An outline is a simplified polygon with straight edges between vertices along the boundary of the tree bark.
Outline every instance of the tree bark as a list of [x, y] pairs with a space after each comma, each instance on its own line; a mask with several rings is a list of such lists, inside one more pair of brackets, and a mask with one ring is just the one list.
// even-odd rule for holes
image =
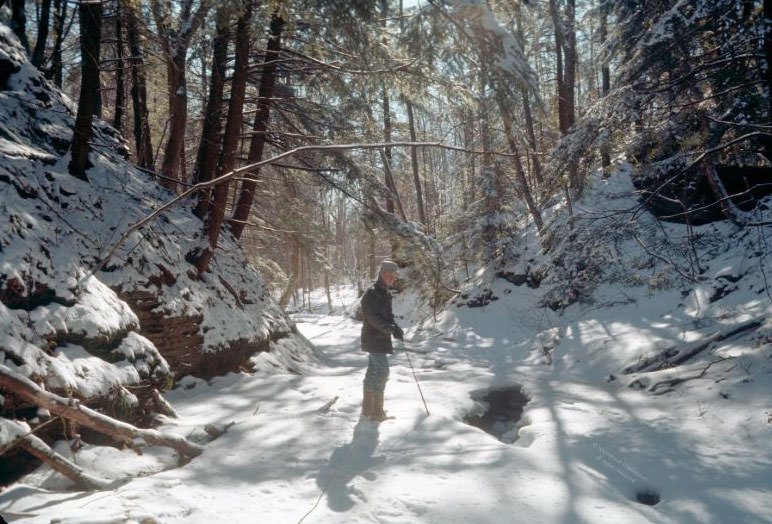
[[116, 2], [115, 24], [116, 42], [116, 55], [117, 61], [115, 79], [116, 83], [115, 104], [115, 109], [113, 119], [113, 127], [123, 134], [123, 125], [125, 106], [125, 65], [123, 51], [123, 18], [120, 0]]
[[132, 86], [131, 90], [135, 147], [137, 163], [142, 169], [153, 170], [153, 152], [149, 122], [146, 81], [144, 66], [143, 52], [140, 40], [137, 16], [132, 6], [126, 4], [126, 0], [120, 0], [125, 14], [127, 25], [127, 38], [131, 59], [130, 69]]
[[41, 5], [40, 18], [38, 28], [38, 34], [31, 61], [34, 66], [40, 69], [45, 62], [45, 52], [49, 30], [50, 11], [51, 5], [51, 0], [43, 0]]
[[[607, 44], [608, 36], [608, 28], [609, 0], [603, 0], [600, 12], [600, 39], [602, 44]], [[604, 58], [602, 61], [601, 73], [602, 79], [602, 96], [605, 97], [609, 94], [610, 88], [610, 70], [608, 60]], [[604, 145], [601, 149], [601, 161], [602, 167], [605, 171], [611, 164], [608, 146]]]
[[95, 93], [99, 93], [99, 63], [101, 35], [102, 7], [100, 2], [84, 2], [79, 3], [80, 31], [81, 70], [82, 76], [77, 115], [73, 132], [73, 139], [71, 147], [71, 160], [68, 167], [69, 173], [76, 177], [87, 181], [86, 170], [90, 165], [88, 158], [92, 123], [93, 117], [97, 109], [98, 101]]
[[[185, 66], [186, 50], [182, 53], [174, 55], [167, 63], [167, 84], [170, 95], [169, 100], [169, 114], [168, 137], [160, 170], [162, 177], [161, 184], [172, 192], [176, 191], [179, 170], [182, 163], [182, 156], [184, 144], [185, 128], [187, 121], [187, 90]], [[177, 53], [181, 52], [178, 48]]]
[[493, 163], [493, 158], [491, 154], [490, 119], [489, 115], [487, 91], [489, 80], [489, 75], [487, 65], [487, 58], [483, 50], [483, 41], [481, 37], [478, 47], [480, 63], [479, 76], [479, 90], [478, 113], [479, 120], [481, 145], [483, 152], [483, 164], [482, 168], [492, 167]]
[[[278, 12], [274, 12], [271, 17], [269, 37], [264, 57], [264, 63], [258, 96], [257, 112], [255, 118], [248, 157], [249, 164], [261, 161], [266, 140], [266, 131], [270, 113], [271, 102], [274, 92], [276, 77], [277, 61], [281, 47], [281, 35], [285, 22]], [[252, 206], [259, 170], [253, 170], [245, 175], [230, 223], [230, 229], [235, 238], [239, 239], [245, 227]]]
[[566, 132], [568, 132], [575, 122], [575, 105], [576, 69], [577, 57], [576, 42], [575, 19], [575, 0], [567, 0], [566, 26], [565, 43], [564, 64], [565, 68], [564, 77], [565, 86], [564, 90], [565, 102], [566, 124]]
[[[531, 108], [530, 97], [526, 88], [521, 85], [520, 94], [523, 108], [526, 136], [530, 152], [529, 156], [530, 160], [531, 173], [536, 182], [541, 186], [544, 182], [536, 137], [532, 112]], [[522, 21], [521, 5], [515, 5], [516, 31], [517, 39], [524, 50], [526, 40], [525, 40]]]
[[180, 24], [178, 29], [174, 29], [168, 24], [168, 20], [175, 15], [170, 12], [162, 13], [158, 1], [154, 0], [151, 5], [158, 30], [162, 48], [166, 56], [168, 93], [169, 97], [169, 136], [165, 146], [163, 159], [161, 167], [162, 185], [171, 191], [176, 191], [179, 170], [184, 167], [182, 162], [187, 114], [186, 58], [191, 39], [200, 26], [211, 5], [208, 1], [201, 1], [195, 14], [192, 13], [193, 0], [185, 0], [179, 14]]
[[[392, 127], [390, 109], [390, 101], [388, 84], [384, 81], [382, 85], [383, 138], [385, 143], [391, 143]], [[384, 167], [384, 181], [387, 188], [391, 194], [396, 194], [396, 188], [391, 174], [392, 152], [392, 147], [385, 147], [383, 155]], [[388, 16], [388, 0], [380, 0], [380, 6], [382, 22], [382, 27], [385, 29]], [[387, 212], [394, 214], [395, 208], [394, 200], [391, 196], [387, 196], [385, 203]], [[386, 44], [384, 39], [384, 45]]]
[[[221, 139], [223, 98], [229, 36], [229, 17], [227, 8], [220, 6], [217, 10], [216, 34], [213, 43], [213, 59], [210, 80], [209, 96], [206, 104], [200, 142], [192, 178], [193, 183], [211, 180], [214, 174], [219, 156], [219, 148]], [[196, 208], [196, 213], [199, 217], [203, 217], [208, 209], [208, 199], [200, 199]]]
[[534, 125], [530, 103], [530, 98], [526, 90], [522, 88], [521, 93], [525, 122], [526, 135], [531, 152], [531, 160], [533, 171], [533, 175], [537, 183], [542, 185], [544, 182], [536, 137], [535, 134]]
[[300, 278], [301, 248], [298, 233], [291, 233], [290, 240], [290, 251], [291, 255], [289, 280], [286, 287], [279, 300], [279, 305], [283, 308], [288, 305], [297, 288], [298, 282]]
[[[236, 34], [235, 47], [235, 63], [228, 112], [222, 146], [215, 176], [218, 177], [233, 170], [236, 151], [241, 133], [243, 119], [242, 112], [248, 75], [250, 47], [250, 34], [249, 27], [255, 2], [249, 0], [246, 4], [244, 13], [239, 17]], [[215, 185], [211, 201], [208, 190], [200, 193], [197, 208], [199, 216], [206, 215], [205, 232], [209, 240], [208, 245], [197, 258], [197, 269], [200, 274], [206, 271], [214, 254], [225, 214], [229, 183], [225, 182]]]
[[563, 57], [564, 40], [561, 20], [555, 0], [549, 0], [549, 8], [551, 17], [553, 22], [555, 46], [557, 92], [558, 107], [559, 127], [561, 134], [565, 135], [568, 128], [566, 124], [565, 102], [566, 98], [565, 91], [564, 68]]
[[46, 72], [46, 77], [53, 81], [57, 87], [61, 88], [63, 79], [62, 76], [63, 67], [62, 60], [62, 47], [64, 36], [64, 27], [66, 16], [67, 2], [64, 0], [54, 0], [54, 21], [53, 25], [54, 33], [54, 45], [51, 57], [51, 68]]
[[29, 55], [29, 42], [26, 33], [26, 25], [25, 0], [11, 0], [11, 18], [9, 22], [10, 27], [19, 39], [25, 50]]
[[[421, 184], [419, 174], [419, 168], [416, 147], [410, 147], [411, 159], [411, 163], [413, 174], [414, 184], [416, 192], [416, 199], [419, 218], [420, 223], [425, 227], [427, 223]], [[411, 142], [417, 142], [412, 102], [405, 97], [405, 101]]]
[[[763, 9], [764, 48], [767, 65], [766, 70], [767, 94], [767, 98], [769, 121], [772, 122], [772, 0], [764, 0]], [[772, 137], [767, 137], [764, 141], [764, 156], [772, 163]]]
[[[576, 46], [575, 23], [575, 0], [568, 0], [565, 24], [556, 4], [556, 0], [550, 0], [549, 7], [554, 26], [557, 78], [558, 102], [559, 125], [562, 136], [566, 136], [575, 120], [575, 100], [574, 93], [576, 74]], [[583, 188], [583, 183], [578, 174], [578, 165], [572, 160], [568, 165], [569, 175], [568, 190], [580, 195]]]
[[519, 154], [519, 150], [513, 130], [513, 120], [510, 112], [504, 101], [501, 97], [497, 97], [497, 101], [500, 109], [507, 139], [510, 147], [511, 152], [515, 154], [514, 158], [516, 175], [521, 189], [521, 194], [527, 206], [536, 226], [540, 238], [544, 239], [545, 232], [544, 225], [540, 211], [533, 196], [526, 177]]
[[42, 407], [59, 416], [99, 432], [110, 436], [131, 446], [136, 448], [136, 440], [140, 439], [149, 445], [159, 445], [173, 448], [184, 458], [192, 458], [201, 454], [202, 448], [180, 436], [164, 434], [154, 429], [142, 429], [112, 418], [84, 406], [72, 399], [67, 399], [44, 390], [27, 378], [0, 364], [0, 386], [20, 398], [32, 404]]
[[[564, 80], [566, 85], [564, 91], [566, 98], [566, 135], [575, 122], [575, 106], [576, 100], [575, 96], [577, 55], [576, 42], [575, 19], [575, 0], [568, 0], [567, 5], [567, 27], [565, 57], [565, 69]], [[569, 180], [572, 188], [578, 197], [583, 193], [584, 185], [584, 181], [579, 172], [577, 162], [572, 159], [569, 163]]]

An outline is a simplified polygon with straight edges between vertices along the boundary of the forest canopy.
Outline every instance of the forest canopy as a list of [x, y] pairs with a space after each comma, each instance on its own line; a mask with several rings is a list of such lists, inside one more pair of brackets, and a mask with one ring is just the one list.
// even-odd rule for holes
[[[68, 167], [73, 176], [89, 181], [93, 118], [107, 120], [125, 139], [127, 156], [202, 220], [205, 242], [185, 255], [201, 275], [208, 271], [222, 234], [233, 235], [285, 305], [301, 290], [343, 280], [362, 285], [384, 255], [396, 258], [436, 305], [451, 297], [472, 264], [503, 270], [525, 252], [513, 243], [512, 232], [533, 223], [538, 233], [537, 249], [549, 251], [562, 233], [552, 218], [559, 212], [570, 216], [588, 186], [626, 165], [640, 197], [640, 207], [621, 211], [634, 219], [643, 209], [664, 219], [693, 225], [722, 219], [751, 226], [756, 204], [772, 191], [772, 141], [770, 4], [756, 0], [605, 1], [601, 0], [416, 0], [325, 1], [185, 0], [91, 0], [74, 3], [62, 0], [0, 1], [0, 16], [15, 32], [36, 68], [79, 103]], [[11, 73], [0, 68], [0, 83]]]

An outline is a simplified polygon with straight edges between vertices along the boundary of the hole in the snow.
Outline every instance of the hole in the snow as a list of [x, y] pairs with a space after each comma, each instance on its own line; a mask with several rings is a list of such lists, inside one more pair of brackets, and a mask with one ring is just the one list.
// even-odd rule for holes
[[644, 489], [637, 492], [636, 495], [636, 501], [642, 504], [653, 506], [660, 502], [661, 498], [658, 492], [652, 489]]
[[472, 392], [470, 395], [475, 402], [473, 410], [464, 417], [464, 422], [484, 430], [503, 442], [512, 444], [518, 437], [518, 430], [523, 425], [520, 421], [524, 407], [529, 400], [520, 385], [511, 385], [513, 386], [502, 387]]

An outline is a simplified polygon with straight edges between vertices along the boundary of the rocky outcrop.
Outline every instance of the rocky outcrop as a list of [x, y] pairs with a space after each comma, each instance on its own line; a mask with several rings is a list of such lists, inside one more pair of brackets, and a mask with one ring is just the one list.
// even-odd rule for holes
[[[224, 231], [210, 273], [199, 277], [184, 257], [202, 244], [203, 224], [186, 205], [171, 209], [132, 235], [103, 266], [98, 262], [131, 226], [175, 196], [126, 160], [127, 147], [118, 133], [103, 121], [95, 121], [88, 182], [71, 177], [67, 171], [75, 105], [27, 62], [25, 53], [10, 30], [0, 24], [0, 364], [65, 397], [72, 397], [127, 417], [147, 418], [152, 389], [167, 387], [186, 373], [205, 378], [252, 367], [259, 361], [270, 361], [269, 369], [299, 371], [313, 350], [270, 296], [259, 274], [249, 265], [233, 238]], [[0, 391], [0, 414], [17, 416], [26, 406]], [[255, 357], [260, 354], [272, 354], [270, 359]]]

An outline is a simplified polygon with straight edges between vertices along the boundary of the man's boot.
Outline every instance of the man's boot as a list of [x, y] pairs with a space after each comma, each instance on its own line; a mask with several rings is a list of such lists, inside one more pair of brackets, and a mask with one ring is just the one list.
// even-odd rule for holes
[[373, 404], [372, 413], [370, 418], [374, 421], [380, 422], [385, 420], [389, 418], [383, 408], [384, 400], [384, 394], [381, 390], [381, 392], [373, 392]]
[[373, 415], [373, 393], [364, 387], [363, 391], [363, 395], [362, 410], [361, 417], [371, 419]]

